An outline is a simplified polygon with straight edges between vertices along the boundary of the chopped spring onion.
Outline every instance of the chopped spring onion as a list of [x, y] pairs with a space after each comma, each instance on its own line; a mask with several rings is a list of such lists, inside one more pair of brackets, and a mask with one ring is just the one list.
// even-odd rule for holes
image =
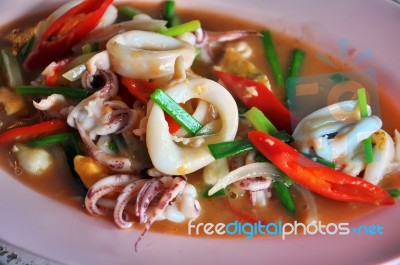
[[[209, 150], [215, 159], [219, 159], [227, 157], [236, 155], [240, 153], [250, 151], [255, 149], [254, 145], [250, 141], [249, 139], [242, 139], [244, 140], [239, 140], [222, 142], [208, 145]], [[275, 137], [285, 142], [287, 142], [294, 139], [284, 131], [281, 131], [271, 134]], [[255, 159], [258, 162], [264, 162], [268, 161], [261, 153], [257, 152]]]
[[304, 50], [299, 49], [295, 49], [293, 52], [291, 64], [289, 70], [289, 72], [288, 77], [289, 77], [286, 90], [286, 96], [289, 101], [291, 99], [295, 97], [295, 85], [296, 79], [295, 79], [299, 74], [304, 60], [305, 54]]
[[72, 82], [80, 79], [86, 70], [86, 68], [85, 64], [81, 64], [77, 66], [64, 73], [62, 76], [68, 80]]
[[43, 95], [60, 94], [68, 97], [75, 98], [83, 98], [81, 99], [88, 97], [91, 93], [90, 91], [78, 88], [64, 87], [37, 86], [20, 86], [16, 87], [16, 93], [22, 95]]
[[135, 16], [142, 13], [138, 10], [130, 6], [125, 6], [121, 7], [119, 10], [118, 9], [119, 13], [128, 18], [131, 19]]
[[112, 151], [114, 152], [118, 152], [118, 146], [114, 140], [112, 139], [111, 139], [108, 144], [108, 148]]
[[255, 156], [254, 159], [256, 162], [269, 162], [269, 160], [263, 155], [258, 151], [257, 152]]
[[220, 190], [216, 192], [211, 195], [208, 195], [209, 190], [213, 187], [211, 185], [210, 187], [206, 187], [202, 192], [202, 197], [206, 198], [210, 198], [222, 196], [226, 195], [225, 190], [226, 189], [220, 189]]
[[167, 94], [161, 89], [156, 89], [150, 96], [153, 101], [158, 105], [174, 119], [189, 133], [192, 135], [194, 135], [202, 129], [203, 125], [194, 118], [184, 109]]
[[315, 155], [303, 153], [301, 153], [305, 156], [313, 160], [314, 161], [327, 166], [331, 168], [336, 169], [336, 165], [335, 163], [321, 157]]
[[293, 52], [291, 65], [289, 71], [289, 77], [297, 77], [299, 74], [304, 60], [305, 54], [305, 53], [303, 50], [299, 49], [295, 49]]
[[159, 33], [169, 36], [174, 37], [188, 32], [192, 32], [200, 28], [201, 26], [201, 24], [199, 20], [194, 20], [189, 22], [171, 27], [170, 28], [159, 31]]
[[163, 19], [168, 21], [167, 25], [168, 27], [175, 26], [181, 23], [180, 19], [179, 18], [175, 13], [175, 2], [172, 0], [168, 0], [164, 2], [163, 9]]
[[35, 35], [32, 35], [28, 40], [24, 47], [21, 50], [20, 57], [21, 61], [25, 61], [25, 60], [29, 54], [33, 47], [35, 43], [36, 38]]
[[274, 133], [271, 133], [271, 135], [286, 143], [293, 142], [294, 140], [292, 136], [293, 135], [288, 134], [286, 131], [282, 130], [283, 131], [278, 131]]
[[400, 196], [400, 190], [398, 189], [392, 189], [388, 190], [388, 193], [394, 198], [399, 198]]
[[63, 147], [66, 157], [68, 165], [71, 171], [71, 173], [73, 177], [79, 184], [79, 186], [83, 195], [87, 193], [87, 189], [83, 182], [82, 181], [79, 175], [75, 170], [74, 159], [77, 155], [82, 155], [83, 153], [82, 149], [80, 146], [80, 142], [79, 135], [74, 133], [73, 132], [71, 138], [70, 136], [71, 144], [65, 144]]
[[280, 65], [270, 31], [266, 30], [265, 29], [262, 33], [262, 38], [264, 50], [267, 58], [272, 69], [272, 71], [274, 75], [278, 86], [282, 87], [284, 84], [284, 78], [282, 69]]
[[293, 199], [287, 185], [284, 183], [280, 181], [273, 180], [272, 185], [273, 183], [273, 187], [278, 198], [284, 207], [292, 214], [296, 213], [295, 212], [295, 207]]
[[28, 146], [31, 147], [41, 147], [45, 146], [59, 143], [63, 143], [72, 139], [77, 133], [72, 132], [62, 133], [44, 136], [39, 138], [37, 138], [28, 142]]
[[246, 113], [249, 109], [245, 107], [238, 107], [238, 111], [239, 115], [242, 115]]
[[99, 44], [97, 43], [88, 43], [86, 44], [81, 47], [82, 53], [83, 54], [87, 54], [95, 52], [98, 52], [99, 50]]
[[269, 120], [258, 108], [254, 107], [253, 107], [243, 115], [252, 123], [252, 124], [255, 129], [261, 131], [266, 132], [270, 134], [277, 132], [276, 128]]
[[240, 153], [252, 150], [255, 148], [248, 138], [243, 140], [240, 140], [230, 141], [213, 144], [208, 145], [208, 147], [211, 153], [215, 159], [220, 159], [226, 157], [232, 156]]
[[21, 72], [17, 58], [8, 50], [4, 49], [3, 48], [0, 52], [3, 69], [8, 82], [8, 86], [12, 88], [19, 86], [24, 84]]
[[[360, 114], [362, 118], [364, 118], [368, 116], [368, 107], [366, 93], [365, 88], [359, 88], [357, 91], [359, 110], [360, 108]], [[363, 141], [365, 157], [365, 162], [368, 163], [372, 163], [373, 161], [373, 153], [372, 142], [371, 137], [369, 137]]]

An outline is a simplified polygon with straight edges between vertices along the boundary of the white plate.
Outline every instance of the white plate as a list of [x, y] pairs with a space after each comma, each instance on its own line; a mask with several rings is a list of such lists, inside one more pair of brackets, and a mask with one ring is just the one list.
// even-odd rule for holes
[[[65, 206], [31, 190], [3, 172], [0, 172], [0, 239], [12, 245], [40, 256], [64, 264], [202, 264], [285, 264], [376, 264], [385, 261], [400, 262], [400, 230], [397, 226], [400, 222], [400, 206], [386, 207], [371, 215], [351, 223], [351, 225], [382, 225], [384, 235], [314, 236], [293, 236], [286, 240], [275, 238], [260, 238], [248, 240], [229, 240], [186, 237], [149, 233], [141, 243], [139, 253], [135, 253], [133, 246], [137, 236], [137, 232], [117, 230], [112, 223], [88, 215], [83, 211]], [[194, 0], [190, 1], [178, 0], [177, 4], [181, 6], [196, 6], [202, 9], [219, 10], [224, 13], [245, 17], [281, 31], [285, 31], [311, 42], [321, 50], [339, 56], [338, 39], [347, 38], [350, 46], [356, 49], [355, 56], [369, 47], [373, 52], [372, 56], [363, 63], [362, 67], [373, 67], [377, 72], [378, 82], [383, 82], [390, 92], [395, 103], [400, 99], [400, 76], [397, 71], [400, 67], [400, 37], [398, 29], [400, 22], [400, 7], [391, 1], [363, 0], [341, 0], [335, 1], [291, 0]], [[17, 17], [37, 11], [50, 4], [48, 0], [13, 0], [0, 2], [0, 25]], [[51, 1], [51, 5], [55, 5], [61, 1]]]

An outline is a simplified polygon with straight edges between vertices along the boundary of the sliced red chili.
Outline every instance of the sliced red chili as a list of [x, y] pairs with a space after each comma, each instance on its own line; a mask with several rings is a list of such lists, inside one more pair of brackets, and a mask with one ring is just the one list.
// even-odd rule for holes
[[24, 66], [30, 70], [35, 70], [46, 66], [52, 62], [59, 60], [71, 51], [72, 47], [97, 26], [101, 18], [110, 4], [114, 1], [112, 0], [86, 0], [81, 3], [73, 7], [56, 20], [47, 29], [35, 45], [25, 61]]
[[288, 132], [292, 132], [291, 125], [291, 119], [290, 112], [268, 88], [264, 85], [262, 83], [222, 71], [214, 70], [215, 73], [230, 92], [235, 96], [248, 108], [255, 107], [262, 111], [271, 122], [280, 130], [284, 130]]
[[360, 202], [381, 205], [386, 205], [395, 204], [395, 200], [383, 189], [366, 181], [361, 178], [350, 176], [341, 172], [320, 164], [308, 158], [287, 144], [266, 133], [258, 131], [251, 131], [248, 135], [254, 146], [268, 159], [283, 172], [295, 181], [312, 191], [334, 200], [350, 202]]

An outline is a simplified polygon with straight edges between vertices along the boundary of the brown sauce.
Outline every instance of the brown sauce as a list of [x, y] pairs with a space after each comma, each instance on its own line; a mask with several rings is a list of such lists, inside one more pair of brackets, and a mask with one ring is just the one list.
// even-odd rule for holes
[[[307, 204], [298, 193], [294, 192], [297, 213], [295, 217], [288, 214], [274, 196], [265, 208], [251, 208], [247, 195], [233, 199], [228, 196], [207, 199], [200, 196], [204, 187], [201, 172], [189, 175], [189, 182], [197, 187], [202, 214], [194, 223], [229, 223], [237, 220], [247, 222], [249, 216], [255, 220], [260, 220], [265, 223], [278, 221], [287, 222], [302, 221], [307, 213]], [[23, 183], [36, 191], [68, 205], [78, 208], [82, 212], [83, 195], [77, 183], [72, 177], [64, 157], [58, 149], [53, 147], [52, 152], [61, 163], [56, 164], [44, 175], [38, 177], [29, 175], [21, 171], [16, 164], [15, 156], [10, 150], [11, 146], [1, 146], [0, 164], [13, 176]], [[336, 66], [328, 65], [317, 58], [317, 49], [302, 42], [298, 39], [287, 36], [277, 32], [273, 32], [273, 36], [280, 61], [283, 69], [288, 69], [292, 50], [296, 48], [302, 48], [306, 53], [306, 58], [300, 75], [314, 75], [326, 73], [332, 73], [351, 70], [348, 66], [340, 64], [336, 59], [329, 56]], [[318, 217], [323, 223], [347, 221], [360, 217], [377, 209], [378, 207], [364, 204], [337, 202], [315, 194], [316, 202], [318, 206]], [[215, 13], [184, 10], [177, 11], [184, 20], [199, 19], [205, 29], [217, 31], [236, 29], [251, 29], [262, 30], [264, 26], [256, 25], [240, 19], [228, 17]], [[378, 84], [380, 94], [381, 106], [384, 128], [391, 134], [400, 120], [400, 115], [390, 115], [398, 112], [396, 106], [389, 103], [388, 97], [384, 92], [384, 87]], [[271, 70], [265, 59], [261, 41], [258, 37], [247, 38], [254, 52], [251, 61], [269, 76], [273, 88], [277, 87]], [[12, 31], [8, 34], [2, 35], [7, 37], [0, 41], [0, 45], [4, 46], [8, 43], [14, 42], [16, 47], [20, 47], [21, 43], [25, 42], [28, 34], [33, 29], [25, 23], [17, 24], [19, 28], [28, 30]], [[187, 223], [179, 224], [163, 221], [157, 223], [152, 227], [152, 231], [164, 232], [169, 233], [187, 235]], [[389, 188], [400, 187], [400, 175], [396, 173], [389, 176], [382, 182], [383, 186]], [[195, 65], [193, 68], [195, 72], [209, 74], [209, 69], [204, 65]], [[0, 32], [9, 32], [16, 25], [8, 25], [0, 29]], [[144, 6], [140, 8], [145, 11], [154, 10], [153, 6]], [[6, 121], [5, 113], [0, 113], [0, 121]], [[37, 22], [38, 16], [31, 20]], [[274, 91], [279, 95], [279, 91]]]

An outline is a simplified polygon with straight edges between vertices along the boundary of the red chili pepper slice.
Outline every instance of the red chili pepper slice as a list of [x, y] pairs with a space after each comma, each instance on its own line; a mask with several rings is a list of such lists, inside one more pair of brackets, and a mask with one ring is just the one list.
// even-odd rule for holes
[[247, 107], [256, 107], [261, 110], [272, 123], [280, 130], [284, 130], [292, 133], [290, 112], [266, 86], [259, 82], [222, 71], [214, 70], [214, 72], [230, 92], [235, 96]]
[[46, 86], [54, 86], [58, 84], [58, 81], [61, 76], [65, 70], [66, 65], [71, 61], [73, 60], [73, 57], [70, 57], [57, 62], [52, 71], [52, 73], [46, 74], [44, 77], [44, 81]]
[[72, 8], [65, 13], [49, 26], [28, 56], [24, 64], [25, 67], [30, 70], [34, 70], [46, 66], [53, 61], [59, 60], [68, 53], [69, 53], [73, 45], [74, 45], [97, 26], [101, 18], [110, 4], [114, 1], [112, 0], [86, 0]]
[[145, 80], [128, 78], [126, 77], [122, 77], [121, 79], [121, 83], [125, 86], [130, 93], [132, 95], [143, 104], [147, 104], [150, 99], [150, 95], [155, 91], [156, 87], [150, 82]]
[[19, 127], [8, 130], [1, 134], [0, 135], [0, 145], [6, 144], [12, 142], [25, 142], [40, 136], [44, 136], [53, 134], [61, 131], [65, 131], [70, 128], [65, 120], [49, 120], [51, 121], [46, 121], [36, 124], [29, 126]]
[[324, 196], [335, 200], [349, 202], [360, 202], [378, 205], [388, 205], [395, 204], [395, 200], [382, 188], [366, 181], [361, 178], [350, 176], [341, 172], [320, 164], [306, 157], [292, 147], [268, 134], [258, 131], [251, 131], [248, 135], [250, 140], [257, 149], [277, 167], [295, 181], [312, 191], [320, 194]]

